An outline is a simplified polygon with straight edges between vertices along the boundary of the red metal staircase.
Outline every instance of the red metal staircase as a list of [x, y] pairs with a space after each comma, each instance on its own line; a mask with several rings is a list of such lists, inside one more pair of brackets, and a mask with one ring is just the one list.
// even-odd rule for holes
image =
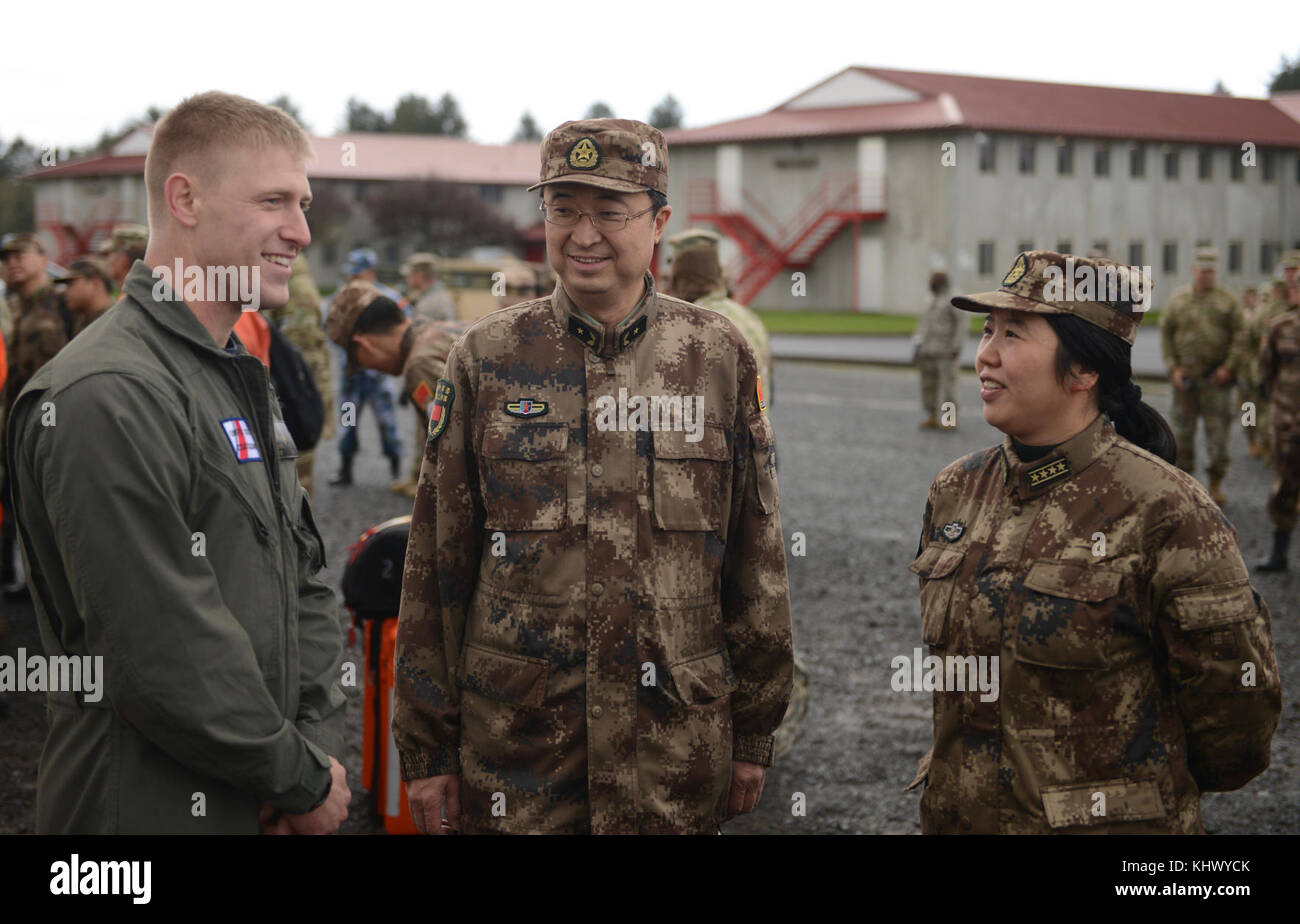
[[[742, 256], [738, 267], [732, 267], [733, 297], [746, 305], [783, 269], [805, 269], [813, 263], [818, 255], [846, 226], [858, 222], [884, 219], [884, 178], [870, 178], [871, 189], [864, 195], [858, 174], [831, 174], [823, 177], [793, 219], [782, 225], [747, 190], [742, 194], [747, 212], [720, 197], [715, 179], [691, 180], [687, 192], [690, 225], [707, 221], [737, 242]], [[773, 230], [768, 234], [750, 216], [751, 211]]]

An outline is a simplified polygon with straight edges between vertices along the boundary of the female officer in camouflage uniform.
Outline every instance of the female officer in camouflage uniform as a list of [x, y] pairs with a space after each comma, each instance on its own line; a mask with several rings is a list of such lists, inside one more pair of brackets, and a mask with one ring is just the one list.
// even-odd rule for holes
[[[989, 312], [976, 360], [986, 421], [1006, 434], [1003, 445], [972, 454], [944, 468], [930, 489], [918, 557], [910, 567], [920, 578], [927, 688], [934, 689], [934, 745], [919, 769], [922, 830], [927, 833], [1201, 832], [1200, 792], [1237, 789], [1265, 769], [1280, 708], [1280, 689], [1267, 607], [1251, 585], [1232, 529], [1201, 485], [1173, 465], [1173, 435], [1130, 380], [1130, 351], [1141, 316], [1113, 291], [1078, 292], [1060, 284], [1068, 276], [1129, 273], [1116, 263], [1037, 251], [1019, 255], [998, 291], [952, 299], [960, 310]], [[998, 681], [972, 690], [978, 665]]]

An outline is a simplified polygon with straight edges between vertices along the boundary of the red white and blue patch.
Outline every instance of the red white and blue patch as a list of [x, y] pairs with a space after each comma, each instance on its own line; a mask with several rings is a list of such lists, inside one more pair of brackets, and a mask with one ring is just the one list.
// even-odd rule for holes
[[533, 399], [522, 398], [506, 402], [504, 406], [505, 413], [520, 418], [530, 418], [543, 415], [547, 412], [548, 408], [547, 402]]
[[262, 456], [256, 442], [252, 431], [245, 419], [241, 418], [230, 418], [220, 421], [238, 461], [242, 464], [262, 460]]

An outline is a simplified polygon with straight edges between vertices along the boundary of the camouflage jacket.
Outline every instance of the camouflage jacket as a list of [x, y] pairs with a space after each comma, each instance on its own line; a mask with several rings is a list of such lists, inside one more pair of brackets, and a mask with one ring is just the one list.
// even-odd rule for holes
[[409, 298], [411, 306], [410, 314], [412, 320], [433, 321], [453, 321], [457, 319], [456, 307], [450, 291], [441, 281], [435, 281], [431, 287], [418, 295]]
[[336, 415], [333, 406], [333, 393], [330, 357], [324, 332], [321, 295], [309, 272], [307, 259], [301, 253], [294, 261], [289, 287], [290, 299], [282, 308], [267, 309], [264, 313], [277, 327], [289, 342], [297, 348], [309, 368], [322, 400], [325, 411], [324, 425], [319, 440], [323, 441], [336, 435]]
[[402, 375], [404, 388], [420, 416], [427, 420], [431, 407], [437, 381], [444, 376], [446, 361], [452, 347], [470, 326], [467, 322], [451, 321], [421, 321], [412, 321], [403, 337], [401, 348]]
[[4, 405], [7, 411], [30, 378], [68, 343], [68, 327], [56, 293], [52, 286], [46, 285], [30, 296], [11, 293], [8, 297], [12, 320], [12, 336], [6, 339], [8, 370]]
[[1259, 352], [1260, 383], [1271, 405], [1270, 418], [1274, 439], [1278, 441], [1300, 441], [1300, 305], [1274, 318]]
[[772, 354], [768, 332], [759, 316], [751, 309], [727, 297], [724, 290], [718, 289], [694, 301], [696, 305], [720, 313], [733, 323], [748, 343], [758, 360], [765, 393], [770, 391], [771, 382]]
[[[647, 295], [629, 317], [610, 330], [576, 310], [563, 291], [495, 312], [477, 322], [453, 348], [435, 398], [411, 528], [398, 626], [393, 727], [405, 780], [459, 772], [463, 827], [468, 831], [625, 832], [713, 832], [724, 816], [733, 760], [767, 764], [791, 692], [792, 648], [785, 556], [780, 526], [772, 428], [758, 400], [754, 354], [732, 325], [711, 312], [655, 292], [647, 273]], [[703, 398], [699, 429], [637, 429], [630, 394]]]
[[1207, 376], [1220, 365], [1227, 365], [1235, 375], [1243, 368], [1241, 354], [1233, 348], [1242, 346], [1240, 335], [1245, 325], [1245, 318], [1239, 303], [1229, 291], [1217, 285], [1204, 295], [1197, 295], [1191, 285], [1184, 285], [1173, 292], [1163, 311], [1160, 324], [1163, 359], [1168, 369], [1183, 367], [1190, 378], [1199, 379]]
[[946, 295], [936, 295], [918, 324], [914, 338], [917, 342], [917, 357], [948, 357], [955, 352], [959, 352], [966, 335], [969, 316], [958, 311]]
[[1239, 788], [1269, 765], [1271, 738], [1280, 714], [1280, 686], [1267, 607], [1251, 585], [1231, 526], [1195, 479], [1117, 435], [1103, 415], [1087, 428], [1033, 464], [1019, 461], [1010, 442], [966, 456], [944, 469], [930, 488], [918, 557], [909, 568], [920, 576], [923, 637], [947, 677], [952, 658], [999, 657], [997, 695], [948, 689], [934, 694], [934, 744], [928, 760], [928, 784], [920, 803], [924, 833], [1202, 832], [1199, 792]]

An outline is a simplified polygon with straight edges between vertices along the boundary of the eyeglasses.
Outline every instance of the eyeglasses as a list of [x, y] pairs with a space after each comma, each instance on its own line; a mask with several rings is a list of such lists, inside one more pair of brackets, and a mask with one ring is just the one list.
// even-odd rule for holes
[[548, 205], [542, 202], [538, 208], [543, 213], [545, 221], [561, 227], [572, 227], [577, 225], [583, 216], [590, 218], [594, 228], [600, 232], [613, 233], [624, 230], [628, 222], [653, 210], [653, 205], [637, 213], [629, 214], [620, 210], [605, 210], [589, 213], [565, 205]]

